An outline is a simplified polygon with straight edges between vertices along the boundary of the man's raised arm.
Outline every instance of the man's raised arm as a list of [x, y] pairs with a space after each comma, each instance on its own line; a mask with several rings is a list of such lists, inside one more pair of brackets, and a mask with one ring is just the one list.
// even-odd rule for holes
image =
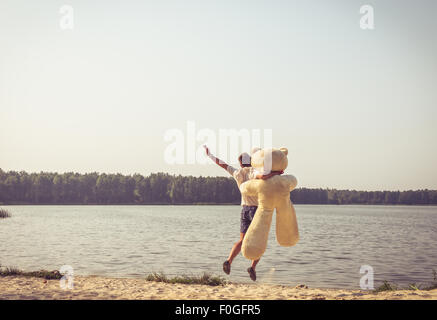
[[228, 171], [229, 171], [228, 169], [229, 165], [225, 163], [225, 162], [211, 154], [208, 147], [206, 145], [202, 146], [205, 148], [206, 154], [209, 158], [210, 158], [218, 165], [224, 169]]

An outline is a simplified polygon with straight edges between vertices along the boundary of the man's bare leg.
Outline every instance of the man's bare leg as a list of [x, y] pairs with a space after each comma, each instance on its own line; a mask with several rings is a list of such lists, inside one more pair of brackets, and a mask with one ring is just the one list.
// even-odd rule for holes
[[256, 259], [258, 260], [252, 260], [252, 262], [251, 267], [247, 269], [248, 272], [251, 279], [251, 280], [256, 281], [256, 272], [255, 270], [256, 266], [258, 263], [260, 259]]
[[241, 248], [245, 233], [240, 233], [240, 238], [238, 242], [234, 243], [228, 258], [224, 263], [223, 265], [223, 269], [226, 274], [229, 274], [231, 265], [235, 257], [241, 252]]
[[252, 260], [251, 268], [252, 267], [255, 271], [256, 266], [260, 260], [261, 259], [256, 259], [258, 260]]
[[241, 251], [242, 244], [245, 234], [246, 233], [240, 233], [240, 238], [238, 242], [234, 243], [233, 247], [232, 248], [229, 256], [227, 260], [228, 260], [231, 264], [233, 260]]

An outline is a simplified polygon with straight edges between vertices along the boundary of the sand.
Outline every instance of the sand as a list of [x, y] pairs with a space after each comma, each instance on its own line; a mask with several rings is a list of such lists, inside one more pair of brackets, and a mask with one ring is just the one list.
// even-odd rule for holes
[[243, 299], [258, 300], [356, 300], [382, 299], [397, 300], [432, 299], [437, 301], [437, 289], [429, 291], [418, 290], [414, 291], [410, 290], [388, 291], [379, 293], [359, 290], [327, 289], [317, 289], [304, 286], [291, 287], [256, 283], [252, 284], [229, 284], [222, 286], [217, 286], [174, 284], [170, 284], [147, 281], [143, 279], [132, 279], [97, 277], [74, 277], [74, 289], [61, 289], [59, 280], [48, 280], [18, 276], [0, 277], [0, 299], [38, 299], [49, 300], [72, 299], [98, 299], [102, 300], [113, 299], [144, 299], [149, 300], [157, 299], [162, 300], [173, 299], [177, 300], [181, 299], [196, 300], [200, 299], [223, 300]]

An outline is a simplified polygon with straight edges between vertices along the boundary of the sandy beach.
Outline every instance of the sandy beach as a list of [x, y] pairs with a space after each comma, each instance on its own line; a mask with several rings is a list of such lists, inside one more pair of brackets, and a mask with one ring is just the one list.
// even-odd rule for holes
[[437, 289], [429, 291], [417, 290], [410, 290], [388, 291], [377, 293], [359, 290], [323, 289], [309, 288], [304, 285], [293, 287], [263, 284], [239, 284], [235, 283], [219, 286], [172, 284], [148, 281], [141, 279], [132, 279], [97, 277], [75, 277], [73, 289], [61, 289], [59, 280], [46, 280], [39, 278], [16, 276], [0, 277], [0, 299], [40, 299], [44, 300], [85, 299], [114, 300], [113, 299], [177, 300], [181, 299], [194, 300], [208, 299], [215, 300], [233, 300], [237, 299], [248, 300], [384, 300], [414, 300], [418, 299], [437, 300]]

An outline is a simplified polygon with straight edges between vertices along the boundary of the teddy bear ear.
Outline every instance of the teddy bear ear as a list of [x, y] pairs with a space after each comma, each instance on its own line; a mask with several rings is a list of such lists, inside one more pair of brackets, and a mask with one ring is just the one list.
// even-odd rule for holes
[[285, 152], [285, 155], [288, 155], [288, 149], [284, 147], [280, 148], [280, 152], [281, 150], [284, 154]]
[[258, 147], [254, 147], [253, 149], [252, 147], [251, 154], [251, 155], [255, 154], [255, 153], [260, 150], [262, 149]]

